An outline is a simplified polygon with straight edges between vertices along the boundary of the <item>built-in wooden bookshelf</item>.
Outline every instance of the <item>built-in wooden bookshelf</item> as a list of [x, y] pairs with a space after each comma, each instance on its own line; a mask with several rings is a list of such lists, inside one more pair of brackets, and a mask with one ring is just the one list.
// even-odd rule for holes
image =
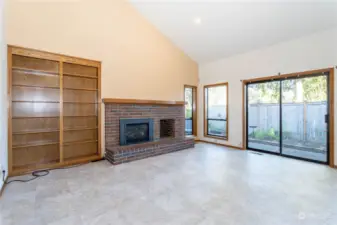
[[9, 175], [16, 175], [39, 169], [54, 168], [93, 160], [101, 158], [101, 138], [100, 129], [101, 117], [100, 76], [101, 62], [90, 60], [13, 46], [8, 46], [8, 92], [10, 100], [8, 125], [9, 129]]

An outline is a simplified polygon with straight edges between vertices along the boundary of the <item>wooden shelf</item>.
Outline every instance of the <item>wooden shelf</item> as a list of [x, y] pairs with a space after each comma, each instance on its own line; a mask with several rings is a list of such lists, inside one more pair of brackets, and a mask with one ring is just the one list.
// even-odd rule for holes
[[58, 142], [48, 142], [44, 143], [32, 144], [26, 145], [14, 146], [11, 148], [16, 149], [20, 148], [35, 147], [40, 146], [55, 145], [60, 143]]
[[93, 128], [72, 128], [64, 129], [64, 131], [77, 131], [90, 130], [94, 130], [98, 128], [99, 127], [95, 127]]
[[[52, 118], [61, 118], [58, 116], [30, 116], [26, 117], [28, 116], [19, 117], [15, 116], [16, 117], [12, 117], [12, 119], [36, 119], [40, 118], [43, 119], [47, 118], [45, 119]], [[66, 117], [70, 118], [73, 117], [97, 117], [97, 115], [91, 115], [87, 116], [63, 116], [63, 118]]]
[[95, 115], [91, 115], [93, 116], [62, 116], [65, 117], [69, 117], [67, 118], [76, 117], [81, 117], [79, 118], [84, 117], [98, 117]]
[[63, 71], [63, 76], [69, 76], [76, 77], [87, 78], [94, 79], [98, 79], [98, 77], [89, 76], [85, 75], [80, 75], [76, 74], [64, 73]]
[[18, 70], [27, 72], [36, 73], [34, 74], [38, 73], [42, 73], [50, 75], [54, 75], [59, 76], [59, 72], [55, 72], [42, 70], [31, 69], [27, 68], [12, 66], [13, 71], [14, 70]]
[[98, 140], [86, 140], [88, 141], [83, 141], [69, 142], [64, 142], [64, 145], [68, 145], [79, 144], [89, 143], [98, 142]]
[[101, 103], [93, 102], [62, 102], [65, 104], [99, 104]]
[[13, 135], [18, 135], [33, 134], [48, 133], [52, 133], [61, 131], [58, 129], [56, 130], [38, 130], [32, 131], [34, 130], [30, 131], [14, 132], [13, 131]]
[[93, 89], [83, 88], [62, 88], [65, 90], [73, 90], [88, 91], [99, 91], [97, 89]]
[[58, 101], [28, 101], [16, 100], [11, 101], [13, 102], [16, 103], [14, 102], [21, 103], [61, 103]]
[[12, 119], [30, 119], [43, 118], [47, 118], [45, 119], [50, 118], [61, 118], [58, 116], [48, 116], [50, 117], [46, 116], [39, 116], [37, 117], [12, 117]]
[[67, 158], [65, 162], [63, 163], [66, 165], [80, 164], [83, 163], [94, 161], [102, 159], [102, 157], [98, 152], [96, 155], [92, 155], [81, 157], [77, 157]]
[[74, 117], [97, 117], [97, 115], [87, 115], [85, 116], [62, 116], [65, 117], [71, 118]]
[[51, 87], [41, 86], [27, 85], [23, 85], [13, 84], [13, 87], [24, 87], [33, 88], [48, 89], [60, 89], [60, 87]]
[[87, 155], [76, 157], [65, 158], [65, 161], [74, 161], [81, 160], [83, 157], [88, 158], [93, 158], [94, 161], [98, 156], [99, 158], [99, 155], [97, 154], [90, 154], [88, 155]]
[[63, 162], [62, 161], [62, 165], [59, 161], [54, 160], [49, 162], [50, 163], [36, 164], [32, 164], [21, 166], [19, 166], [13, 167], [13, 171], [11, 175], [12, 176], [16, 176], [26, 174], [31, 172], [32, 171], [40, 169], [53, 169], [58, 168], [62, 166], [69, 166], [77, 164], [86, 163], [92, 161], [98, 160], [103, 158], [98, 154], [86, 157], [76, 157], [70, 158]]
[[69, 166], [77, 164], [86, 163], [92, 161], [98, 160], [103, 158], [99, 154], [86, 157], [75, 157], [66, 159], [66, 161], [62, 162], [62, 164], [57, 160], [48, 162], [50, 163], [36, 164], [30, 164], [22, 166], [19, 166], [13, 167], [13, 171], [11, 175], [12, 176], [16, 176], [26, 174], [39, 169], [53, 169], [58, 168], [62, 166]]
[[50, 160], [52, 161], [45, 162], [41, 164], [29, 164], [21, 166], [14, 166], [13, 169], [13, 175], [18, 175], [25, 174], [25, 173], [39, 169], [46, 168], [53, 168], [57, 165], [58, 165], [59, 160]]

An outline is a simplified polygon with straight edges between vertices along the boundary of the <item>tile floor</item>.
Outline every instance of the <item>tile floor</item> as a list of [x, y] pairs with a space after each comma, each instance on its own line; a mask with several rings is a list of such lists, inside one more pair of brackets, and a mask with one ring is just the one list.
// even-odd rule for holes
[[93, 163], [70, 169], [54, 170], [48, 176], [29, 183], [14, 183], [7, 186], [0, 202], [0, 225], [149, 225], [298, 225], [337, 225], [337, 170], [321, 165], [269, 155], [258, 155], [245, 151], [233, 150], [209, 144], [197, 144], [196, 148], [116, 166], [112, 166], [106, 161]]

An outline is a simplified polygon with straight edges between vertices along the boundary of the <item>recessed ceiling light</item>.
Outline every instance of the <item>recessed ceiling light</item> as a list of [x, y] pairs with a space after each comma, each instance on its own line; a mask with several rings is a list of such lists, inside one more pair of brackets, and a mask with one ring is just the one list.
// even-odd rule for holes
[[200, 24], [201, 22], [201, 18], [198, 17], [194, 19], [195, 24]]

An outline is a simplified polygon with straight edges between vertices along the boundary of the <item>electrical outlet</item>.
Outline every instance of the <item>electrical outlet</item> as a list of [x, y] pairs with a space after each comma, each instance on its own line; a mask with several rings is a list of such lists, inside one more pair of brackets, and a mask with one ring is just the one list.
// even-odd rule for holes
[[0, 163], [0, 168], [1, 176], [0, 174], [1, 179], [0, 177], [1, 181], [1, 182], [5, 179], [6, 175], [6, 171]]

